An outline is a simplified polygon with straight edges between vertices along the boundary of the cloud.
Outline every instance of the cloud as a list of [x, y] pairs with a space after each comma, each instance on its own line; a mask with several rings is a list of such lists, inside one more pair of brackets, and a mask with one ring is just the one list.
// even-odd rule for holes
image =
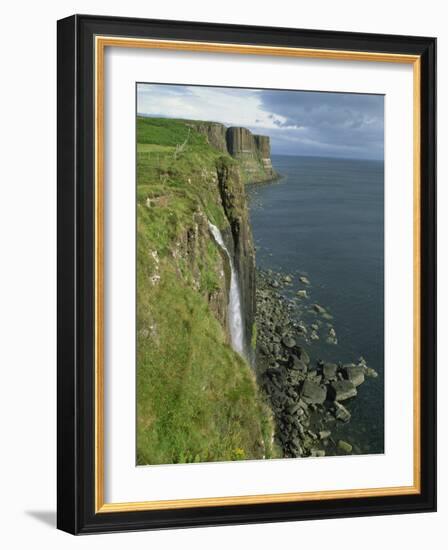
[[278, 135], [276, 139], [289, 142], [289, 147], [283, 142], [283, 148], [287, 147], [290, 153], [294, 150], [309, 154], [328, 154], [332, 156], [352, 155], [357, 157], [374, 158], [382, 158], [384, 153], [383, 149], [384, 133], [384, 96], [378, 95], [321, 92], [298, 92], [265, 90], [260, 93], [261, 108], [270, 114], [275, 124], [288, 132], [282, 138]]
[[153, 84], [139, 84], [137, 91], [137, 109], [139, 113], [148, 115], [216, 121], [228, 125], [244, 126], [257, 133], [265, 133], [271, 137], [272, 151], [277, 154], [308, 155], [382, 159], [384, 155], [384, 97], [380, 95], [322, 92], [272, 90]]

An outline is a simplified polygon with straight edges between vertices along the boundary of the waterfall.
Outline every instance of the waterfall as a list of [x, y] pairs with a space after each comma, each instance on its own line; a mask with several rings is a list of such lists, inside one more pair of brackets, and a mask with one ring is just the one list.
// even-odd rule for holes
[[224, 243], [221, 232], [216, 226], [209, 222], [209, 228], [215, 240], [220, 247], [226, 254], [229, 260], [231, 271], [231, 278], [228, 307], [229, 311], [228, 319], [232, 348], [242, 356], [244, 353], [244, 348], [242, 311], [241, 304], [240, 293], [237, 275], [231, 255]]

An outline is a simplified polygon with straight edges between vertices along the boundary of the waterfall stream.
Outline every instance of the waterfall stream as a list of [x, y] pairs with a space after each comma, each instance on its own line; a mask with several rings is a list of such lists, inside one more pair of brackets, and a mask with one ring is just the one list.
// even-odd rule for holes
[[209, 228], [215, 240], [220, 247], [226, 254], [229, 260], [231, 271], [231, 280], [229, 296], [229, 302], [228, 306], [229, 311], [228, 320], [232, 348], [241, 355], [244, 355], [243, 334], [243, 325], [240, 293], [237, 274], [234, 265], [232, 257], [224, 243], [221, 232], [216, 226], [209, 222]]

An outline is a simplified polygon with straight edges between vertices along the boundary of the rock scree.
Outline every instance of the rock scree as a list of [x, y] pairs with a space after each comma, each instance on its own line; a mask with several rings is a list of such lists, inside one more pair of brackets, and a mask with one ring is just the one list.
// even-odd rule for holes
[[[351, 415], [347, 405], [357, 394], [366, 377], [376, 377], [376, 372], [367, 365], [364, 358], [360, 357], [355, 363], [326, 362], [310, 357], [311, 351], [307, 351], [302, 344], [303, 339], [310, 332], [294, 310], [294, 303], [281, 294], [282, 287], [289, 284], [289, 278], [283, 274], [258, 270], [256, 282], [256, 301], [257, 349], [256, 356], [257, 376], [272, 409], [275, 420], [275, 440], [285, 457], [319, 457], [338, 454], [350, 454], [356, 451], [356, 441], [349, 442], [336, 436], [338, 425], [350, 423]], [[312, 303], [309, 308], [319, 315], [326, 311], [325, 307]], [[317, 330], [320, 325], [316, 322], [311, 332]]]

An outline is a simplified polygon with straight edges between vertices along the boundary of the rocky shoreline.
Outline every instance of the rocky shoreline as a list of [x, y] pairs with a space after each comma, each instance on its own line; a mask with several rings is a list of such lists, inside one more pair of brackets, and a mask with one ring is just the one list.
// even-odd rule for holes
[[[347, 441], [337, 436], [338, 425], [350, 422], [351, 414], [349, 407], [350, 400], [356, 397], [360, 386], [369, 378], [377, 378], [376, 370], [367, 366], [365, 359], [360, 357], [352, 363], [326, 362], [312, 356], [311, 345], [313, 341], [325, 337], [327, 343], [337, 345], [337, 334], [331, 323], [332, 317], [324, 307], [318, 304], [307, 304], [309, 280], [306, 276], [298, 276], [301, 287], [292, 299], [286, 298], [283, 291], [292, 285], [294, 276], [290, 274], [257, 270], [256, 281], [256, 322], [257, 333], [256, 360], [257, 376], [272, 410], [275, 422], [275, 442], [285, 457], [300, 457], [351, 454], [356, 452], [356, 441]], [[313, 322], [306, 326], [303, 317], [303, 311], [312, 312], [315, 317]]]

